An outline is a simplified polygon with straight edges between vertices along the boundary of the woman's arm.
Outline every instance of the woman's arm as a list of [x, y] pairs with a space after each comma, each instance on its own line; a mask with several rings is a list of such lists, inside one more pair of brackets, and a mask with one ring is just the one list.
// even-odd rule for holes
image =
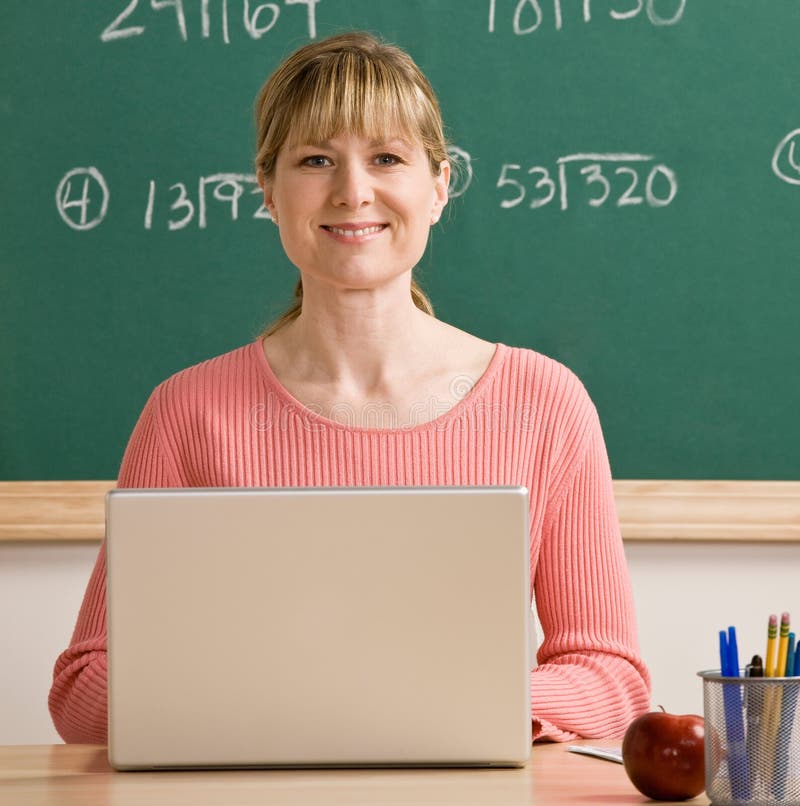
[[[106, 582], [106, 559], [104, 543], [100, 549], [79, 613], [70, 645], [57, 659], [48, 703], [55, 728], [66, 742], [103, 744], [107, 741]], [[157, 418], [157, 392], [154, 392], [144, 409], [129, 441], [119, 474], [118, 487], [163, 487], [176, 486], [175, 473], [165, 458], [158, 431]]]
[[543, 527], [541, 546], [534, 584], [537, 609], [545, 637], [537, 655], [539, 666], [531, 673], [531, 697], [535, 739], [562, 741], [580, 737], [617, 737], [623, 733], [632, 719], [649, 709], [650, 677], [639, 653], [632, 594], [618, 523], [610, 469], [600, 426], [594, 406], [587, 402], [592, 408], [583, 450], [579, 451], [577, 466], [548, 508]]

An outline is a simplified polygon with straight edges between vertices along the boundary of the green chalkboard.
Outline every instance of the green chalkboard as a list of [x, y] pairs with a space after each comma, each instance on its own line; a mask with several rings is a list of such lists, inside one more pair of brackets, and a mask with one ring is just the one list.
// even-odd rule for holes
[[113, 479], [135, 419], [153, 386], [174, 371], [247, 342], [287, 304], [295, 279], [271, 224], [261, 217], [252, 168], [252, 99], [265, 78], [285, 54], [311, 39], [349, 28], [368, 29], [409, 49], [440, 94], [450, 135], [465, 169], [419, 271], [440, 317], [490, 340], [534, 348], [567, 364], [582, 378], [600, 411], [615, 478], [800, 479], [800, 104], [798, 100], [800, 4], [797, 0], [209, 0], [84, 0], [79, 3], [6, 0], [0, 12], [4, 167], [0, 253], [0, 479]]

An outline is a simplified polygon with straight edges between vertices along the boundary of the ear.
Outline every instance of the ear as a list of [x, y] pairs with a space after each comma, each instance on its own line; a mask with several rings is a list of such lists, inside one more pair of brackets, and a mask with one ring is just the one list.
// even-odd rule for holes
[[259, 166], [257, 173], [257, 181], [262, 190], [264, 206], [268, 211], [272, 219], [276, 224], [278, 223], [277, 212], [275, 205], [273, 191], [273, 182], [264, 175], [263, 171]]
[[436, 223], [439, 219], [443, 210], [447, 203], [449, 198], [448, 190], [451, 172], [449, 161], [443, 160], [440, 164], [440, 170], [438, 175], [434, 179], [434, 190], [435, 194], [434, 203], [431, 212], [431, 224]]

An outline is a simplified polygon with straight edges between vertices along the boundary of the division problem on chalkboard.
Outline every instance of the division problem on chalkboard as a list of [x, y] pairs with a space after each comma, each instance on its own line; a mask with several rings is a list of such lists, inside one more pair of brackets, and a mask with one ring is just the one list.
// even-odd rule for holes
[[[191, 33], [206, 40], [213, 35], [214, 27], [218, 26], [219, 35], [227, 45], [231, 42], [231, 17], [233, 0], [202, 0], [198, 3], [187, 0], [150, 0], [149, 4], [144, 0], [131, 0], [100, 34], [100, 40], [104, 43], [144, 35], [148, 26], [144, 23], [148, 11], [160, 12], [171, 9], [175, 16], [176, 32], [182, 41], [188, 41]], [[316, 37], [316, 5], [322, 0], [283, 0], [283, 5], [277, 2], [258, 2], [247, 0], [240, 0], [241, 16], [236, 17], [242, 23], [242, 31], [253, 40], [258, 40], [273, 30], [278, 23], [285, 6], [302, 5], [307, 7], [308, 36], [312, 39]], [[197, 16], [194, 28], [187, 22], [187, 6], [191, 22]], [[212, 4], [215, 13], [212, 17]]]
[[[657, 26], [677, 24], [683, 17], [687, 0], [621, 0], [617, 2], [606, 0], [582, 0], [582, 8], [576, 15], [575, 10], [581, 3], [564, 0], [503, 0], [489, 0], [488, 23], [488, 31], [494, 33], [498, 15], [498, 5], [511, 21], [511, 27], [516, 35], [525, 35], [533, 33], [540, 29], [548, 15], [552, 10], [552, 24], [556, 30], [563, 30], [565, 23], [564, 16], [565, 12], [575, 14], [575, 20], [590, 24], [593, 14], [604, 14], [616, 21], [632, 20], [641, 15], [646, 17], [650, 23]], [[567, 22], [574, 22], [571, 17]], [[512, 14], [507, 12], [513, 8]]]

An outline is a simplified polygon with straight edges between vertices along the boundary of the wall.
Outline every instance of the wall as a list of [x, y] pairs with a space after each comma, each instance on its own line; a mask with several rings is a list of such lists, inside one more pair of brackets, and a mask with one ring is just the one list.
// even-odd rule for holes
[[97, 543], [67, 543], [47, 545], [0, 543], [0, 634], [3, 646], [2, 661], [0, 665], [0, 744], [34, 744], [61, 741], [51, 724], [47, 706], [47, 699], [55, 657], [68, 643], [97, 550]]
[[[677, 713], [702, 712], [701, 684], [694, 672], [718, 666], [715, 649], [718, 629], [736, 624], [742, 653], [763, 652], [766, 615], [786, 609], [799, 614], [796, 579], [800, 561], [800, 543], [730, 543], [626, 541], [626, 548], [636, 600], [642, 649], [653, 675], [653, 703]], [[53, 662], [68, 641], [97, 549], [97, 543], [23, 544], [0, 543], [0, 631], [5, 649], [0, 667], [0, 744], [50, 743], [60, 740], [51, 725], [46, 703]]]

